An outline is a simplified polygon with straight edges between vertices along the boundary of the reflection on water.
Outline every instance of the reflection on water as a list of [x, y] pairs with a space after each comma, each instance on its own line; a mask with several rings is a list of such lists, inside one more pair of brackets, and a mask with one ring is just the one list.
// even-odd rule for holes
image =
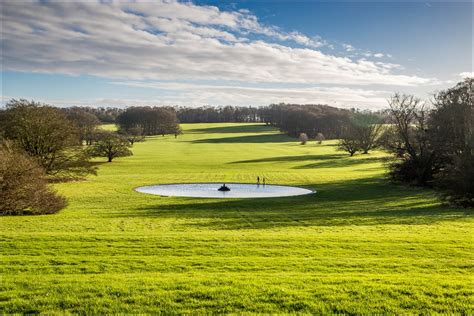
[[211, 198], [256, 198], [279, 197], [295, 196], [315, 193], [315, 191], [303, 188], [297, 187], [274, 185], [231, 183], [225, 183], [230, 189], [230, 191], [217, 191], [222, 184], [218, 183], [194, 183], [192, 184], [170, 184], [147, 186], [141, 187], [134, 189], [138, 192], [157, 195], [166, 196], [196, 197]]

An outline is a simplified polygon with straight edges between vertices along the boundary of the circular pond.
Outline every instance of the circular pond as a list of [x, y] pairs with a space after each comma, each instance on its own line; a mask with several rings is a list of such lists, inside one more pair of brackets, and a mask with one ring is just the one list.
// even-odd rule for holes
[[273, 185], [233, 183], [226, 183], [225, 186], [231, 190], [225, 191], [219, 191], [223, 184], [221, 183], [193, 183], [191, 184], [165, 184], [139, 187], [135, 189], [138, 192], [163, 196], [195, 197], [210, 198], [259, 198], [282, 197], [305, 195], [315, 193], [315, 191], [299, 187], [277, 185]]

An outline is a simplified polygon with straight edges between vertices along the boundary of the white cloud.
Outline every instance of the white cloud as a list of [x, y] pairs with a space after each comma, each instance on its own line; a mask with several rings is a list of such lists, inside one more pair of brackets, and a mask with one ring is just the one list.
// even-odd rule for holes
[[463, 72], [459, 74], [460, 77], [465, 78], [474, 78], [474, 72]]
[[159, 99], [159, 104], [171, 105], [178, 104], [192, 106], [200, 106], [209, 104], [220, 105], [225, 105], [229, 104], [246, 106], [251, 105], [257, 106], [283, 102], [289, 103], [312, 104], [328, 104], [342, 107], [379, 108], [384, 108], [386, 105], [386, 99], [391, 93], [387, 91], [372, 90], [337, 87], [274, 87], [218, 85], [168, 82], [116, 81], [112, 84], [155, 89], [166, 92], [170, 97]]
[[[433, 79], [395, 73], [390, 64], [378, 63], [367, 60], [354, 61], [346, 57], [333, 56], [314, 49], [325, 44], [320, 38], [312, 38], [297, 32], [285, 33], [276, 27], [262, 25], [255, 16], [247, 11], [223, 11], [211, 6], [201, 6], [173, 1], [139, 2], [132, 2], [105, 4], [79, 2], [25, 3], [2, 2], [3, 44], [2, 62], [5, 70], [28, 71], [77, 75], [86, 74], [109, 78], [143, 80], [222, 80], [248, 82], [265, 82], [358, 85], [380, 84], [402, 86], [413, 86], [434, 83]], [[291, 41], [304, 46], [300, 48], [288, 46], [280, 41]], [[257, 40], [256, 35], [266, 36]]]
[[351, 52], [355, 50], [355, 49], [352, 45], [348, 44], [342, 44], [343, 48], [348, 52]]
[[[147, 97], [131, 97], [125, 93], [115, 98], [84, 98], [79, 100], [44, 98], [34, 98], [40, 101], [62, 106], [71, 105], [123, 106], [138, 105], [265, 105], [271, 103], [321, 103], [343, 107], [382, 108], [386, 106], [387, 91], [372, 89], [373, 85], [396, 86], [387, 90], [439, 83], [436, 79], [402, 73], [403, 66], [378, 59], [385, 54], [368, 52], [366, 58], [358, 59], [324, 53], [319, 47], [333, 47], [320, 37], [311, 37], [296, 31], [286, 32], [275, 26], [263, 24], [248, 10], [222, 11], [215, 7], [172, 1], [132, 1], [101, 4], [94, 2], [71, 2], [19, 3], [0, 1], [3, 28], [1, 41], [3, 49], [1, 59], [4, 70], [81, 75], [85, 74], [111, 79], [116, 86], [148, 88]], [[344, 51], [360, 57], [363, 52], [348, 44], [343, 44]]]

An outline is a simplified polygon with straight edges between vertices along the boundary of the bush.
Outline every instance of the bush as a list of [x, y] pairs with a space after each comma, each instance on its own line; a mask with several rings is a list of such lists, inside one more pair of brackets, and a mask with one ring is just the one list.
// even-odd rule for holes
[[318, 144], [322, 144], [323, 140], [325, 140], [325, 138], [323, 134], [321, 133], [317, 133], [316, 138], [315, 136], [315, 140], [316, 140]]
[[301, 141], [301, 145], [305, 145], [307, 143], [308, 139], [308, 137], [306, 133], [300, 133], [299, 138], [300, 143]]
[[47, 184], [44, 171], [35, 161], [24, 153], [12, 147], [11, 143], [3, 143], [0, 147], [0, 215], [26, 215], [49, 214], [57, 212], [66, 206], [66, 202], [65, 198], [56, 194]]
[[435, 177], [436, 182], [435, 183], [438, 188], [442, 189], [442, 196], [451, 203], [465, 207], [474, 207], [474, 158], [470, 155], [466, 154], [458, 158], [453, 159], [452, 163], [443, 168]]

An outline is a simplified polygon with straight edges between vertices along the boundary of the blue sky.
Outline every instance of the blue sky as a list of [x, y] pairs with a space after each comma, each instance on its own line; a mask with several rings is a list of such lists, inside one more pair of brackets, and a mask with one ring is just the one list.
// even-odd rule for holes
[[376, 109], [386, 106], [386, 98], [395, 91], [415, 94], [427, 99], [433, 91], [449, 87], [473, 72], [473, 6], [471, 2], [459, 2], [317, 1], [201, 1], [188, 2], [162, 1], [114, 2], [105, 4], [89, 2], [16, 2], [2, 1], [2, 104], [12, 98], [27, 98], [62, 106], [81, 105], [104, 106], [157, 105], [264, 105], [277, 102], [306, 103], [324, 103], [337, 106]]

